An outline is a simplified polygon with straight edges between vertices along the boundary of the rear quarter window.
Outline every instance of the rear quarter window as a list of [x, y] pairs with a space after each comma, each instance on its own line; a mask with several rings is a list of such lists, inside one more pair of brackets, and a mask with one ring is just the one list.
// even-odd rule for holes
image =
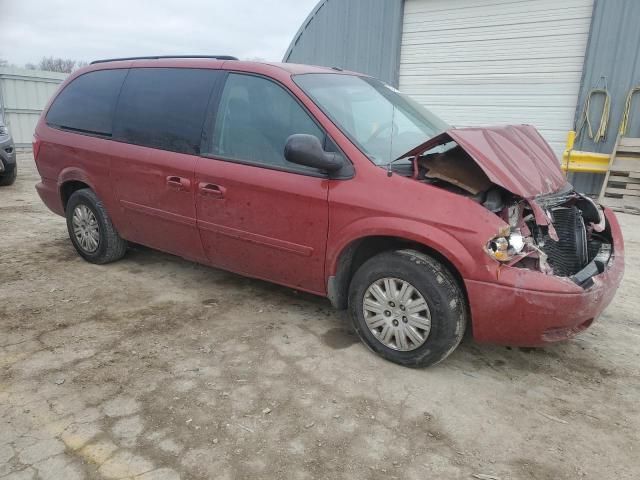
[[76, 131], [84, 133], [111, 136], [113, 119], [116, 104], [127, 70], [104, 70], [89, 72], [78, 77], [67, 85], [54, 101], [47, 114], [46, 119], [47, 124], [53, 127]]
[[115, 117], [113, 138], [118, 141], [187, 154], [199, 154], [204, 120], [210, 96], [216, 80], [220, 72], [208, 69], [156, 68], [135, 68], [130, 70], [121, 92]]

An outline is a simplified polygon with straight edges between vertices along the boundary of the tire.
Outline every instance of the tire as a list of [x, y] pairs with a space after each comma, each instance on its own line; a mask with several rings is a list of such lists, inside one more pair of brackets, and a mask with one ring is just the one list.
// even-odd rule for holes
[[0, 186], [8, 186], [14, 184], [15, 181], [17, 177], [17, 172], [18, 168], [16, 163], [11, 173], [0, 176]]
[[[413, 250], [400, 250], [381, 253], [368, 260], [358, 269], [351, 282], [349, 290], [349, 309], [354, 328], [363, 342], [373, 351], [387, 360], [407, 367], [425, 367], [434, 365], [442, 361], [456, 349], [464, 335], [468, 316], [466, 298], [460, 286], [449, 270], [434, 258]], [[391, 298], [396, 300], [387, 302], [384, 313], [377, 314], [381, 294], [386, 292], [397, 292], [397, 296], [390, 295], [381, 297], [386, 301]], [[405, 283], [414, 288], [403, 290]], [[382, 290], [376, 289], [373, 285], [378, 285]]]
[[[66, 220], [69, 236], [78, 254], [90, 263], [99, 264], [106, 264], [119, 260], [126, 254], [127, 242], [121, 238], [113, 225], [103, 204], [91, 189], [80, 189], [73, 193], [69, 199], [66, 208]], [[80, 215], [79, 219], [90, 229], [97, 227], [97, 246], [92, 242], [83, 246], [82, 240], [78, 238], [74, 231], [74, 215], [77, 211], [79, 214], [86, 213], [86, 215]]]

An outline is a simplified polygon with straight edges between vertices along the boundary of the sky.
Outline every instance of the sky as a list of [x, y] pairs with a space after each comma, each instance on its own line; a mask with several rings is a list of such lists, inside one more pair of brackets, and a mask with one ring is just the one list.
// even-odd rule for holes
[[295, 34], [318, 0], [83, 0], [0, 0], [0, 58], [18, 66], [39, 62], [42, 57], [54, 56], [80, 61], [129, 56], [179, 54], [222, 54], [233, 55], [243, 59], [259, 59], [269, 61], [280, 61]]

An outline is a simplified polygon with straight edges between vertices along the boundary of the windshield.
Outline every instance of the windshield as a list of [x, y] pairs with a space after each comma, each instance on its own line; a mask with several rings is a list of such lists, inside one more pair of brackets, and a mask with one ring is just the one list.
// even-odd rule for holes
[[294, 80], [337, 126], [377, 165], [385, 165], [437, 134], [449, 128], [446, 123], [413, 100], [391, 87], [375, 79], [350, 75], [326, 74], [303, 74], [294, 76]]

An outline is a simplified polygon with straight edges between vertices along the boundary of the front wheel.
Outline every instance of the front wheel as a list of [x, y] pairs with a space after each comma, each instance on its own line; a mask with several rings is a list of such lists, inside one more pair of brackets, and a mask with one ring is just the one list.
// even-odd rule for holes
[[80, 189], [72, 194], [66, 206], [66, 214], [67, 226], [70, 238], [77, 251], [86, 261], [97, 264], [105, 264], [118, 260], [124, 256], [127, 248], [127, 242], [119, 236], [103, 204], [93, 191], [89, 189]]
[[367, 346], [387, 360], [409, 367], [424, 367], [434, 365], [443, 360], [459, 345], [464, 333], [468, 317], [465, 297], [457, 281], [445, 266], [430, 256], [411, 250], [400, 250], [376, 255], [363, 264], [355, 274], [350, 286], [349, 297], [349, 307], [354, 328]]

